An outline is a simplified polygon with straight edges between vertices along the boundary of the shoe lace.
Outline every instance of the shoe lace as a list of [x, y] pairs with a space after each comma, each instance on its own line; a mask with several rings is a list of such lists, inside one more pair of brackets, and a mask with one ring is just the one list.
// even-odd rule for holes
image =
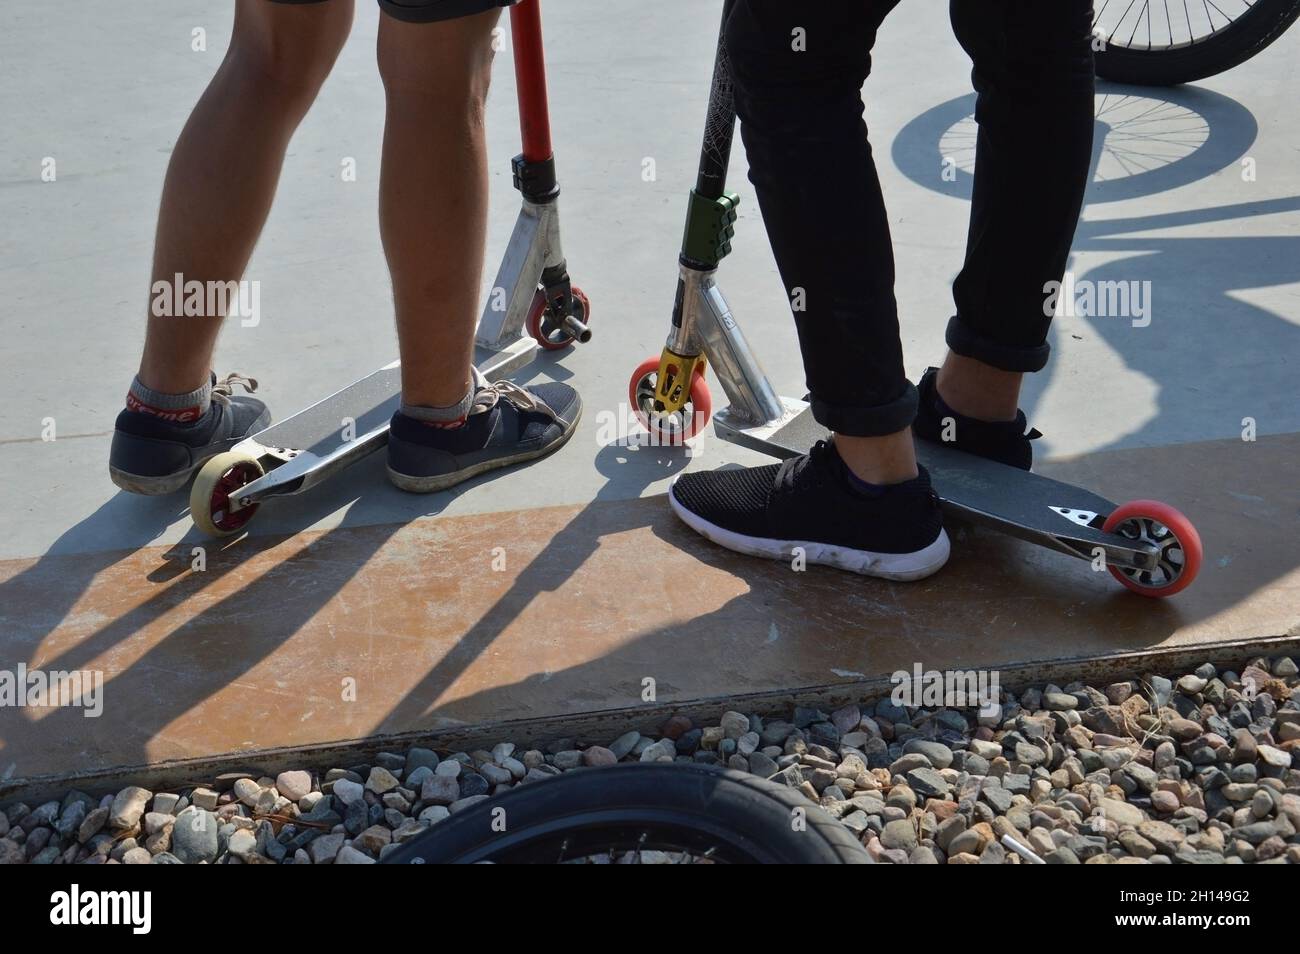
[[234, 392], [235, 384], [243, 387], [246, 392], [251, 393], [255, 392], [258, 386], [257, 380], [235, 372], [227, 374], [224, 378], [218, 380], [213, 373], [212, 394], [212, 399], [220, 403], [229, 405]]
[[502, 400], [506, 400], [520, 410], [544, 413], [557, 420], [559, 415], [534, 393], [508, 380], [500, 380], [490, 383], [475, 367], [473, 371], [474, 383], [476, 388], [470, 412], [472, 414], [489, 410]]
[[807, 454], [787, 459], [780, 466], [775, 479], [776, 486], [781, 489], [792, 489], [800, 484], [807, 483], [811, 486], [819, 486], [825, 482], [826, 475], [830, 472], [829, 464], [835, 453], [827, 441], [818, 439]]

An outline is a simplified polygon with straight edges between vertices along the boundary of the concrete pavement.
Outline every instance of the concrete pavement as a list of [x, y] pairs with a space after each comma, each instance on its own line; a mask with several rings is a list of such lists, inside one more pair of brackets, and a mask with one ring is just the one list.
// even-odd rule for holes
[[[151, 501], [116, 493], [105, 468], [110, 427], [139, 355], [156, 202], [171, 145], [224, 50], [231, 11], [190, 0], [142, 0], [103, 18], [58, 0], [4, 11], [0, 43], [0, 266], [6, 400], [0, 404], [0, 664], [101, 666], [113, 705], [99, 721], [2, 710], [0, 773], [15, 777], [339, 739], [478, 720], [594, 712], [628, 705], [627, 688], [653, 668], [671, 701], [855, 682], [921, 659], [984, 666], [1193, 641], [1286, 635], [1297, 625], [1296, 368], [1300, 172], [1295, 163], [1295, 30], [1254, 61], [1195, 87], [1173, 91], [1103, 88], [1096, 175], [1070, 267], [1080, 280], [1152, 282], [1151, 323], [1067, 316], [1054, 325], [1054, 363], [1029, 386], [1026, 407], [1060, 473], [1120, 500], [1155, 495], [1187, 511], [1207, 541], [1207, 571], [1190, 592], [1164, 606], [1136, 600], [1072, 562], [979, 533], [935, 582], [906, 589], [813, 572], [814, 587], [699, 543], [674, 526], [659, 495], [682, 468], [755, 463], [757, 456], [706, 436], [695, 453], [621, 446], [610, 438], [633, 367], [663, 344], [686, 191], [693, 179], [716, 25], [716, 4], [552, 1], [544, 9], [566, 249], [575, 279], [593, 299], [593, 343], [530, 368], [527, 377], [577, 382], [589, 411], [566, 451], [539, 465], [422, 499], [388, 487], [377, 460], [366, 461], [314, 494], [267, 504], [244, 541], [212, 554], [207, 578], [187, 570], [193, 536], [182, 496]], [[289, 414], [392, 359], [391, 304], [375, 217], [382, 93], [374, 64], [375, 8], [362, 0], [350, 44], [290, 148], [278, 200], [247, 277], [262, 282], [262, 323], [224, 331], [217, 368], [255, 375], [277, 416]], [[908, 0], [885, 23], [866, 91], [869, 122], [892, 219], [908, 367], [916, 373], [938, 358], [965, 236], [971, 142], [968, 65], [934, 0]], [[737, 144], [731, 184], [744, 196], [736, 243], [719, 280], [776, 385], [790, 395], [804, 392], [794, 335]], [[518, 207], [508, 163], [517, 147], [512, 73], [501, 57], [489, 111], [493, 181], [490, 276]], [[330, 704], [335, 682], [363, 671], [368, 688], [356, 705]], [[1008, 622], [1033, 620], [1033, 636], [1006, 641]], [[486, 553], [505, 546], [509, 571], [493, 575]], [[738, 658], [776, 629], [778, 647]], [[207, 30], [207, 52], [190, 49], [194, 29]], [[44, 158], [57, 160], [57, 180], [41, 181]], [[340, 176], [347, 159], [356, 160], [356, 182]], [[1249, 420], [1261, 439], [1241, 440]]]

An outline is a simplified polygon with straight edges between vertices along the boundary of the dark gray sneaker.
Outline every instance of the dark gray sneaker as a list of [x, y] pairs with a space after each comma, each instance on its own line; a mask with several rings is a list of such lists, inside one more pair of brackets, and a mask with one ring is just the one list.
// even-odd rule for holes
[[228, 450], [245, 437], [270, 425], [271, 415], [264, 403], [256, 398], [233, 395], [233, 385], [237, 383], [249, 391], [256, 390], [256, 381], [232, 373], [218, 382], [214, 374], [211, 403], [206, 413], [195, 421], [171, 421], [149, 412], [125, 409], [118, 415], [111, 447], [109, 466], [111, 479], [122, 490], [145, 495], [163, 495], [182, 489], [197, 470], [211, 457]]
[[437, 427], [396, 412], [392, 418], [388, 446], [388, 477], [401, 490], [422, 493], [444, 490], [485, 472], [540, 458], [562, 447], [572, 436], [582, 412], [581, 398], [573, 388], [559, 382], [520, 387], [506, 380], [479, 387], [465, 424], [455, 428]]

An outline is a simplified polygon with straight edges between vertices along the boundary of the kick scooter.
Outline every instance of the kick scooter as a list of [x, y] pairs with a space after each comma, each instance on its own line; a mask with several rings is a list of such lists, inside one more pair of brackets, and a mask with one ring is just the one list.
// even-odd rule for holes
[[[638, 365], [629, 383], [629, 403], [634, 413], [659, 444], [681, 444], [698, 433], [710, 419], [713, 404], [704, 372], [711, 363], [729, 403], [712, 416], [716, 434], [723, 439], [781, 459], [804, 453], [817, 441], [831, 435], [813, 419], [808, 402], [780, 396], [764, 373], [715, 281], [720, 260], [730, 251], [739, 196], [724, 191], [736, 116], [726, 49], [720, 33], [696, 186], [689, 197], [671, 327], [663, 353]], [[920, 439], [916, 443], [918, 461], [928, 469], [946, 513], [1105, 567], [1122, 585], [1149, 598], [1173, 595], [1192, 583], [1202, 563], [1202, 545], [1193, 524], [1173, 506], [1140, 499], [1120, 506], [1087, 490]], [[732, 4], [724, 3], [724, 25]]]
[[[561, 249], [557, 200], [559, 194], [551, 139], [538, 0], [523, 0], [510, 9], [512, 38], [523, 149], [512, 161], [513, 180], [524, 201], [476, 330], [475, 365], [488, 381], [501, 380], [529, 362], [539, 350], [555, 351], [590, 339], [588, 298], [572, 284]], [[400, 363], [395, 361], [302, 411], [237, 443], [231, 450], [211, 458], [196, 475], [189, 501], [194, 524], [210, 535], [227, 536], [240, 532], [267, 498], [305, 492], [339, 470], [387, 445], [390, 418], [400, 405]]]

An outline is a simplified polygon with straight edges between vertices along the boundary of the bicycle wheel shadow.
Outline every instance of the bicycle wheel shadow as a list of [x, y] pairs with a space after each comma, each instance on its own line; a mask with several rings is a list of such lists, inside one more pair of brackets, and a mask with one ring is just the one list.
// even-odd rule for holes
[[[1234, 441], [1244, 455], [1254, 445], [1242, 439], [1249, 431], [1278, 437], [1300, 431], [1300, 403], [1291, 356], [1300, 353], [1300, 331], [1293, 318], [1261, 304], [1264, 291], [1300, 281], [1300, 237], [1272, 234], [1277, 226], [1250, 227], [1243, 222], [1300, 211], [1300, 195], [1242, 201], [1260, 126], [1248, 108], [1229, 97], [1201, 88], [1154, 89], [1099, 82], [1091, 180], [1067, 270], [1075, 284], [1095, 294], [1091, 314], [1086, 306], [1055, 318], [1049, 336], [1055, 355], [1044, 371], [1027, 378], [1022, 403], [1030, 421], [1047, 431], [1039, 456], [1050, 456], [1052, 424], [1044, 411], [1082, 416], [1070, 422], [1075, 444], [1089, 448], [1077, 461], [1088, 471], [1087, 459], [1103, 452], [1149, 447], [1165, 450], [1145, 456], [1147, 467], [1122, 474], [1133, 496], [1162, 496], [1161, 460], [1186, 462], [1176, 445], [1207, 441]], [[897, 168], [914, 183], [951, 198], [969, 202], [975, 146], [974, 95], [966, 95], [936, 106], [907, 124], [893, 142], [892, 155]], [[1251, 502], [1240, 495], [1241, 467], [1232, 468], [1230, 447], [1203, 476], [1217, 496], [1200, 498], [1204, 507], [1236, 507], [1243, 527], [1254, 526]], [[1208, 182], [1220, 183], [1228, 201], [1171, 211], [1138, 212], [1142, 198], [1180, 189], [1190, 196], [1205, 195]], [[1256, 591], [1288, 574], [1300, 561], [1292, 547], [1272, 548], [1278, 561], [1255, 585]], [[1116, 291], [1121, 302], [1144, 293], [1147, 314], [1097, 309], [1097, 300]], [[1238, 538], [1212, 541], [1223, 560], [1257, 547], [1243, 532]], [[1105, 217], [1107, 204], [1122, 202], [1120, 216]], [[1293, 485], [1288, 475], [1276, 474], [1278, 489]], [[1087, 271], [1073, 273], [1081, 256], [1087, 256]], [[1071, 404], [1048, 408], [1057, 395]], [[1188, 511], [1195, 523], [1204, 514]]]
[[[1069, 270], [1082, 252], [1100, 252], [1106, 263], [1072, 276], [1077, 284], [1135, 287], [1149, 282], [1151, 313], [1148, 317], [1063, 315], [1055, 319], [1049, 338], [1059, 356], [1061, 336], [1100, 338], [1119, 362], [1106, 372], [1135, 372], [1152, 382], [1154, 413], [1093, 450], [1229, 437], [1237, 434], [1248, 416], [1274, 434], [1300, 430], [1300, 406], [1285, 355], [1297, 353], [1300, 332], [1291, 321], [1246, 300], [1251, 291], [1300, 280], [1300, 240], [1289, 236], [1245, 236], [1234, 223], [1241, 219], [1300, 211], [1300, 196], [1232, 203], [1199, 209], [1102, 219], [1089, 215], [1106, 203], [1136, 199], [1194, 184], [1238, 165], [1255, 143], [1259, 126], [1250, 111], [1238, 101], [1203, 88], [1152, 89], [1099, 82], [1096, 134], [1084, 217], [1077, 228]], [[915, 183], [944, 195], [969, 202], [975, 146], [974, 94], [938, 105], [907, 124], [892, 142], [892, 157], [899, 170]], [[1057, 359], [1026, 381], [1023, 404], [1030, 421], [1046, 390], [1060, 374], [1081, 372]], [[1091, 395], [1104, 420], [1132, 418], [1134, 409], [1104, 387], [1101, 375]], [[1238, 234], [1213, 238], [1146, 236], [1138, 233], [1219, 224]], [[1209, 354], [1224, 373], [1206, 380], [1205, 358]]]

